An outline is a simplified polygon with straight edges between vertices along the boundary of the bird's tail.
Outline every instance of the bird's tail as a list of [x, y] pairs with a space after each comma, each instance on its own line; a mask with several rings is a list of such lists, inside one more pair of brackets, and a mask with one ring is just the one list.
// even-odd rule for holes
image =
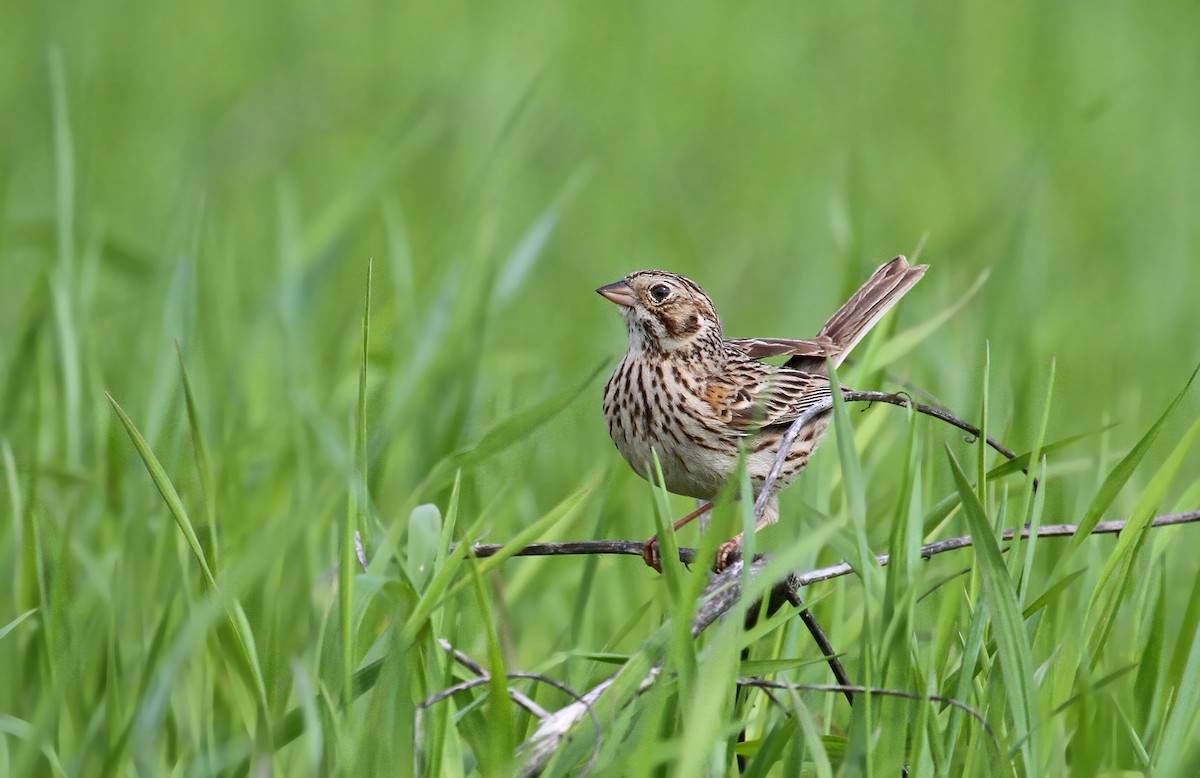
[[[905, 257], [898, 256], [878, 269], [850, 299], [847, 303], [838, 310], [821, 329], [818, 338], [824, 336], [832, 340], [836, 348], [835, 355], [830, 358], [835, 366], [839, 366], [849, 353], [882, 317], [919, 281], [927, 269], [927, 265], [911, 266]], [[823, 362], [819, 368], [815, 364], [807, 367], [823, 371]], [[812, 358], [796, 357], [794, 361]]]

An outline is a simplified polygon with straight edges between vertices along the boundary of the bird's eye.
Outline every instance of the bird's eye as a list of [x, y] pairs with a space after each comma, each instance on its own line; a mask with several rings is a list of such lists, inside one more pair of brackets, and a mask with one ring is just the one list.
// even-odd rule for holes
[[660, 303], [666, 300], [671, 295], [671, 290], [666, 284], [658, 284], [651, 287], [649, 292], [654, 301]]

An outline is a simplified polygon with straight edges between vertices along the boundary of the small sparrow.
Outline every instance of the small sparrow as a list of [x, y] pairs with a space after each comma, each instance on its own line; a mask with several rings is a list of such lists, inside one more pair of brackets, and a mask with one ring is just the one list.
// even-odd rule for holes
[[[918, 282], [928, 266], [912, 266], [902, 255], [880, 267], [811, 340], [767, 339], [726, 339], [711, 300], [697, 284], [681, 275], [655, 270], [638, 271], [596, 291], [620, 307], [628, 330], [628, 350], [605, 387], [603, 407], [612, 441], [631, 467], [642, 477], [654, 481], [654, 452], [658, 456], [665, 487], [671, 492], [705, 501], [697, 510], [675, 523], [676, 530], [705, 512], [737, 467], [740, 448], [745, 447], [747, 472], [756, 499], [762, 489], [787, 428], [803, 411], [831, 395], [826, 359], [836, 367], [877, 322]], [[830, 424], [829, 414], [822, 414], [799, 433], [787, 454], [776, 486], [781, 490], [799, 475]], [[741, 533], [720, 547], [714, 568], [723, 570], [743, 542]], [[755, 524], [758, 530], [778, 520], [778, 498], [772, 498]], [[642, 555], [647, 564], [660, 571], [656, 535], [645, 542]], [[761, 362], [762, 357], [791, 356], [782, 367]]]

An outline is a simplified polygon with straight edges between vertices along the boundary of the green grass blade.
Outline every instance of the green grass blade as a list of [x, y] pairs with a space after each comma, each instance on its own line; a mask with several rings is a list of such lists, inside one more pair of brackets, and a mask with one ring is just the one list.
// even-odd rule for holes
[[[604, 471], [599, 471], [582, 486], [537, 520], [531, 523], [515, 536], [497, 553], [478, 562], [476, 567], [481, 575], [486, 575], [503, 564], [519, 550], [532, 542], [559, 523], [573, 518], [599, 483]], [[469, 550], [469, 545], [464, 541], [448, 559], [446, 564], [435, 570], [432, 579], [404, 625], [405, 645], [415, 636], [428, 617], [439, 605], [466, 585], [467, 581], [453, 582], [453, 576]]]
[[493, 613], [483, 581], [484, 576], [474, 559], [470, 569], [476, 602], [480, 612], [480, 622], [484, 625], [490, 668], [490, 678], [487, 708], [487, 736], [488, 754], [477, 754], [483, 774], [501, 776], [510, 775], [514, 756], [513, 747], [516, 742], [512, 705], [509, 699], [507, 672]]
[[193, 553], [206, 584], [214, 591], [218, 588], [215, 578], [209, 566], [202, 547], [182, 501], [162, 466], [132, 421], [115, 399], [109, 394], [108, 399], [125, 429], [159, 493]]
[[990, 391], [990, 370], [991, 354], [990, 343], [985, 343], [980, 407], [979, 434], [976, 447], [977, 463], [977, 478], [975, 486], [977, 495], [981, 506], [987, 506], [987, 457], [989, 449], [984, 443], [988, 437], [988, 426]]
[[341, 676], [342, 680], [341, 699], [347, 701], [352, 700], [352, 678], [357, 662], [356, 635], [354, 620], [354, 587], [359, 565], [357, 550], [360, 543], [365, 544], [361, 534], [367, 523], [361, 518], [369, 513], [367, 443], [367, 380], [369, 356], [373, 262], [369, 261], [366, 274], [361, 332], [361, 356], [359, 370], [357, 410], [355, 426], [355, 473], [348, 490], [348, 505], [341, 528], [338, 585], [341, 638]]
[[518, 244], [499, 269], [493, 289], [493, 299], [499, 305], [510, 300], [519, 290], [541, 255], [567, 207], [574, 199], [591, 174], [591, 167], [584, 167], [572, 174], [522, 237]]
[[0, 628], [0, 640], [2, 640], [28, 618], [37, 612], [36, 607], [23, 613]]
[[1063, 576], [1056, 581], [1025, 607], [1022, 616], [1027, 620], [1045, 607], [1071, 584], [1087, 571], [1083, 568]]
[[1027, 776], [1040, 773], [1037, 759], [1036, 728], [1038, 724], [1031, 650], [1017, 602], [1016, 590], [1010, 577], [992, 527], [962, 468], [947, 446], [947, 454], [958, 491], [964, 507], [964, 513], [974, 539], [975, 560], [980, 570], [984, 594], [997, 646], [1005, 690], [1018, 737], [1028, 733], [1028, 738], [1021, 743], [1020, 750]]
[[442, 520], [440, 512], [435, 505], [425, 504], [416, 507], [409, 515], [406, 553], [405, 558], [405, 570], [414, 585], [419, 591], [432, 573], [433, 562], [437, 553], [439, 537], [441, 532]]
[[1149, 449], [1190, 388], [1200, 370], [1200, 365], [1191, 374], [1184, 386], [1154, 423], [1133, 448], [1106, 477], [1099, 491], [1079, 523], [1077, 531], [1070, 541], [1072, 549], [1077, 548], [1090, 534], [1143, 459]]
[[1088, 651], [1093, 663], [1098, 660], [1100, 652], [1112, 629], [1117, 611], [1123, 603], [1122, 595], [1134, 573], [1137, 548], [1144, 547], [1145, 531], [1200, 434], [1200, 418], [1188, 430], [1153, 478], [1136, 505], [1104, 567], [1089, 603], [1088, 611], [1091, 624], [1088, 634]]
[[1194, 725], [1200, 709], [1200, 640], [1193, 640], [1192, 647], [1181, 675], [1172, 710], [1161, 735], [1154, 744], [1155, 774], [1174, 775], [1180, 761], [1188, 754], [1194, 742]]
[[831, 365], [830, 378], [833, 401], [833, 420], [839, 456], [843, 471], [843, 484], [857, 543], [858, 561], [856, 568], [866, 583], [869, 591], [870, 571], [875, 563], [869, 548], [866, 530], [867, 509], [866, 484], [861, 461], [855, 444], [853, 429], [845, 406], [836, 372]]
[[576, 385], [511, 414], [488, 429], [477, 442], [456, 451], [442, 460], [432, 469], [417, 494], [429, 494], [447, 485], [454, 471], [473, 467], [526, 439], [573, 403], [591, 384], [608, 363], [607, 359], [596, 364], [583, 381]]
[[663, 485], [664, 479], [657, 451], [652, 451], [655, 481], [649, 483], [654, 501], [654, 516], [659, 548], [660, 563], [670, 606], [677, 617], [685, 615], [687, 603], [683, 602], [683, 566], [678, 557], [678, 543], [674, 528], [674, 518], [670, 512], [669, 494]]
[[77, 302], [76, 197], [76, 164], [74, 142], [71, 129], [66, 73], [62, 52], [56, 46], [49, 54], [55, 185], [55, 212], [57, 263], [51, 278], [51, 294], [59, 352], [58, 356], [62, 379], [63, 423], [65, 451], [68, 465], [75, 469], [81, 464], [83, 436], [82, 421], [82, 375], [81, 352], [76, 308]]
[[215, 489], [212, 474], [211, 459], [200, 420], [198, 408], [179, 342], [176, 340], [176, 346], [181, 378], [184, 390], [189, 427], [192, 442], [194, 459], [200, 484], [201, 497], [205, 510], [206, 534], [207, 544], [202, 544], [209, 566], [215, 569], [218, 565], [218, 546]]
[[[1056, 453], [1074, 443], [1105, 432], [1118, 425], [1114, 423], [1105, 425], [1090, 431], [1073, 435], [1045, 444], [1038, 449], [1038, 458], [1043, 458], [1052, 453]], [[1032, 456], [1034, 452], [1031, 450], [1017, 455], [1014, 459], [1007, 460], [989, 470], [987, 474], [989, 481], [994, 480], [1029, 468]]]
[[[1026, 476], [1020, 513], [1021, 521], [1030, 527], [1030, 537], [1023, 542], [1019, 536], [1013, 546], [1014, 558], [1017, 551], [1023, 549], [1024, 557], [1019, 580], [1019, 602], [1024, 603], [1030, 585], [1037, 542], [1037, 531], [1041, 524], [1041, 507], [1044, 501], [1045, 489], [1036, 492], [1036, 469], [1030, 468]], [[1046, 460], [1041, 451], [1049, 421], [1056, 373], [1057, 360], [1052, 360], [1043, 402], [1043, 412], [1030, 453], [1032, 459], [1041, 463], [1040, 483], [1046, 483]]]
[[[220, 592], [217, 582], [205, 558], [204, 553], [181, 499], [162, 466], [132, 421], [111, 395], [106, 395], [126, 430], [153, 481], [190, 548], [200, 568], [205, 582], [213, 592]], [[233, 608], [227, 604], [226, 610], [234, 636], [239, 647], [244, 665], [243, 670], [252, 678], [263, 714], [267, 709], [265, 685], [253, 648], [253, 640], [244, 621], [237, 617]]]

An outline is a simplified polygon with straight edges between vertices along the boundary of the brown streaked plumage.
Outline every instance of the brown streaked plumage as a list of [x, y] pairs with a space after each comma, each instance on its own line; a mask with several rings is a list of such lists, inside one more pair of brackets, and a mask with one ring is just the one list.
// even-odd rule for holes
[[[629, 349], [604, 389], [604, 410], [611, 436], [619, 451], [639, 475], [651, 480], [656, 451], [668, 491], [712, 501], [736, 467], [741, 443], [746, 438], [747, 472], [757, 498], [788, 426], [805, 410], [830, 396], [827, 360], [837, 366], [876, 323], [921, 278], [928, 266], [911, 266], [903, 256], [881, 266], [811, 340], [767, 339], [726, 339], [712, 302], [698, 285], [681, 275], [645, 269], [596, 291], [619, 306], [627, 323]], [[795, 479], [822, 438], [830, 419], [823, 415], [801, 432], [788, 453], [779, 480], [780, 489]], [[741, 535], [723, 545], [717, 560], [718, 569], [741, 543]], [[777, 501], [772, 499], [758, 522], [759, 528], [778, 519]], [[658, 568], [656, 538], [648, 540], [643, 554], [648, 564]], [[774, 356], [791, 356], [779, 367], [758, 360]], [[706, 510], [704, 506], [677, 523], [677, 528]]]

